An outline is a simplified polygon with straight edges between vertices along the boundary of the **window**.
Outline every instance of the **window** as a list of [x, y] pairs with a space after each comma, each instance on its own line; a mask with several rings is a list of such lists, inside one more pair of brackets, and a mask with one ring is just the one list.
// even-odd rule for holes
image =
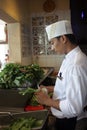
[[6, 43], [7, 43], [7, 25], [4, 21], [0, 19], [0, 43], [3, 43], [1, 44]]
[[6, 56], [8, 53], [9, 47], [8, 49], [8, 44], [5, 43], [8, 43], [7, 38], [7, 25], [5, 21], [4, 23], [4, 21], [0, 19], [0, 70], [3, 68], [6, 62]]

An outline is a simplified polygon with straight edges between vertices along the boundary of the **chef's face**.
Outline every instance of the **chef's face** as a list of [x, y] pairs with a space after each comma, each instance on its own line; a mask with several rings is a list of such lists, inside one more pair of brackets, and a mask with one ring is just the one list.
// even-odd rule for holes
[[60, 54], [64, 54], [65, 52], [65, 47], [66, 49], [64, 42], [64, 40], [62, 36], [59, 36], [61, 37], [51, 39], [50, 44], [51, 42], [51, 50], [53, 50], [57, 53]]

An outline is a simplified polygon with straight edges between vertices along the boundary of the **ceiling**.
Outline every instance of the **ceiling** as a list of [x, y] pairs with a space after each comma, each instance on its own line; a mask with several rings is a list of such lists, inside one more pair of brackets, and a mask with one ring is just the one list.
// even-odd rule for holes
[[[0, 19], [7, 23], [12, 23], [17, 22], [17, 21], [7, 14], [7, 13], [0, 9]], [[0, 20], [0, 22], [1, 22], [1, 21]]]

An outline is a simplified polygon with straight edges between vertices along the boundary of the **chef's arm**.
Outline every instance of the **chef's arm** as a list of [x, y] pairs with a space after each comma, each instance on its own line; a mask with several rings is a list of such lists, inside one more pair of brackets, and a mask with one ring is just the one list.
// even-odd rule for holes
[[59, 105], [60, 101], [58, 100], [54, 100], [50, 98], [51, 99], [46, 100], [46, 101], [45, 105], [51, 107], [52, 107], [56, 109], [61, 111]]

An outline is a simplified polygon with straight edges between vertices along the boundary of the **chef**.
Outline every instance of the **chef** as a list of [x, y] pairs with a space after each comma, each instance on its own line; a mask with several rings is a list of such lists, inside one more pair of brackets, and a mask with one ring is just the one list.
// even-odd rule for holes
[[47, 33], [48, 39], [50, 42], [52, 50], [61, 55], [62, 54], [66, 55], [62, 63], [56, 79], [56, 82], [54, 87], [52, 86], [43, 86], [47, 89], [48, 93], [52, 92], [53, 90], [53, 96], [54, 97], [50, 98], [49, 94], [44, 93], [41, 91], [37, 92], [36, 94], [37, 100], [39, 103], [50, 107], [51, 109], [52, 114], [56, 117], [55, 128], [57, 130], [75, 130], [76, 123], [77, 119], [77, 117], [83, 118], [86, 115], [87, 111], [82, 110], [84, 109], [84, 108], [87, 104], [87, 57], [81, 50], [79, 46], [73, 33], [70, 21], [66, 20], [61, 20], [46, 27], [46, 31]]

